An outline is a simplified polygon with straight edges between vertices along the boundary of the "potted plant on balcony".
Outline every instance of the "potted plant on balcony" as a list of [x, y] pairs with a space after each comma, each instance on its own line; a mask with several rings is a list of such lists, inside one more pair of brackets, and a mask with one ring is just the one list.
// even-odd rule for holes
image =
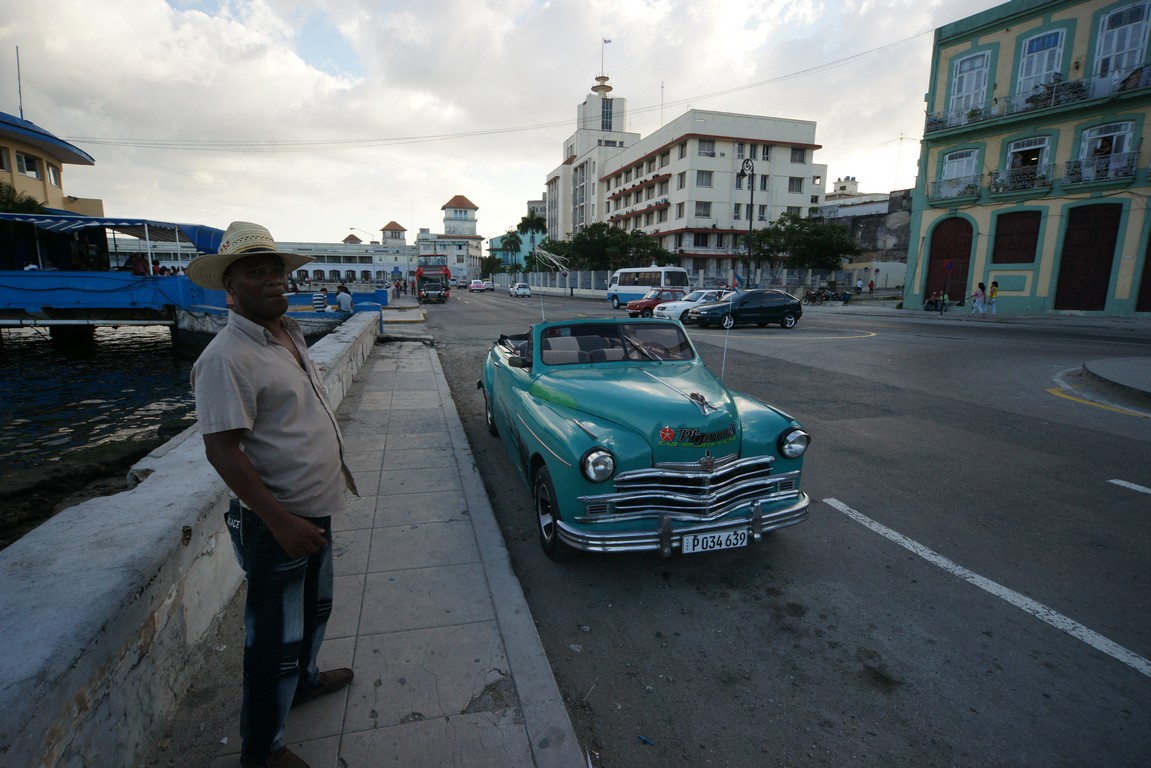
[[976, 122], [984, 119], [985, 115], [985, 110], [981, 107], [973, 107], [967, 112], [966, 117], [968, 122]]

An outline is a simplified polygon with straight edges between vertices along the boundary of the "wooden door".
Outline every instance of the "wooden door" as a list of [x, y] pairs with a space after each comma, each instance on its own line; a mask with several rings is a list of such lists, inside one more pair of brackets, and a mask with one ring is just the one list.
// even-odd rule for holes
[[1105, 309], [1115, 257], [1115, 252], [1123, 206], [1116, 204], [1101, 204], [1073, 208], [1068, 211], [1056, 288], [1054, 308], [1060, 310], [1099, 311]]

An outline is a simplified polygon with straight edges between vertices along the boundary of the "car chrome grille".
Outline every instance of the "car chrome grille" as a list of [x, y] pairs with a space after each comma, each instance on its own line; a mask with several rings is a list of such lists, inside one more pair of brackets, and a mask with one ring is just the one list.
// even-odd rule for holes
[[675, 519], [689, 520], [712, 519], [755, 502], [772, 503], [797, 498], [799, 471], [772, 474], [775, 457], [766, 456], [743, 459], [731, 456], [715, 460], [710, 469], [705, 470], [700, 462], [658, 464], [653, 468], [620, 473], [614, 480], [615, 493], [580, 497], [586, 516], [598, 518], [611, 514], [615, 520], [669, 514]]

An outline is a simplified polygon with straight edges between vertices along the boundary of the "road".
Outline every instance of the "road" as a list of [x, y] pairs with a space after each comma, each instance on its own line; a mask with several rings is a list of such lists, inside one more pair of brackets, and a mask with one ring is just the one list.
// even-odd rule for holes
[[[591, 749], [596, 767], [621, 768], [668, 766], [1137, 766], [1151, 753], [1151, 497], [1137, 489], [1151, 487], [1151, 420], [1127, 408], [1106, 408], [1051, 393], [1087, 394], [1075, 371], [1087, 360], [1151, 355], [1149, 334], [960, 321], [931, 315], [867, 316], [811, 307], [796, 329], [690, 330], [701, 356], [731, 386], [774, 404], [796, 416], [814, 436], [802, 483], [814, 501], [810, 520], [747, 549], [662, 560], [654, 556], [586, 556], [567, 566], [550, 562], [538, 548], [528, 491], [513, 472], [498, 439], [486, 434], [476, 382], [487, 345], [501, 333], [522, 330], [541, 315], [541, 302], [497, 294], [456, 294], [448, 305], [428, 308], [427, 319], [525, 594], [582, 743]], [[548, 297], [542, 306], [549, 319], [610, 313], [605, 304]]]

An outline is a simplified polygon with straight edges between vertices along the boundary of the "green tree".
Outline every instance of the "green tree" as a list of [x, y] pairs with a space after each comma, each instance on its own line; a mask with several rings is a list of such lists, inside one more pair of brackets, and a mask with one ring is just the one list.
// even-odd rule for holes
[[[35, 224], [10, 221], [1, 221], [0, 229], [0, 265], [11, 260], [10, 268], [19, 268], [16, 255], [19, 251], [17, 243], [18, 233], [27, 231], [29, 238], [35, 239]], [[46, 211], [45, 205], [30, 195], [16, 190], [15, 187], [5, 182], [0, 181], [0, 212], [11, 213], [41, 213]]]
[[[541, 240], [546, 240], [546, 220], [541, 216], [533, 211], [529, 211], [527, 215], [522, 217], [516, 228], [517, 234], [529, 236], [530, 250], [534, 251], [538, 239]], [[531, 271], [540, 271], [538, 270], [528, 270]]]
[[40, 213], [46, 210], [44, 204], [29, 194], [17, 191], [13, 186], [5, 182], [0, 181], [0, 212], [13, 213]]
[[481, 258], [480, 262], [481, 274], [486, 277], [492, 276], [504, 272], [504, 265], [502, 259], [497, 256], [492, 255]]
[[752, 260], [759, 266], [767, 262], [773, 279], [777, 278], [781, 269], [809, 269], [832, 272], [840, 269], [844, 257], [855, 256], [861, 252], [860, 246], [851, 237], [846, 228], [818, 220], [785, 213], [767, 227], [755, 231], [751, 237], [751, 248]]
[[515, 253], [517, 256], [522, 247], [522, 241], [518, 232], [513, 229], [509, 229], [502, 238], [500, 251], [501, 250], [509, 254]]
[[519, 234], [524, 235], [534, 235], [538, 234], [546, 236], [546, 221], [542, 216], [532, 211], [522, 218], [516, 228]]
[[514, 229], [509, 229], [502, 237], [500, 250], [505, 253], [504, 260], [505, 271], [514, 274], [519, 273], [521, 269], [519, 253], [522, 247], [522, 243], [519, 233]]
[[644, 266], [654, 263], [662, 265], [670, 263], [674, 258], [672, 254], [658, 244], [657, 240], [638, 230], [626, 231], [603, 222], [599, 222], [589, 225], [571, 238], [569, 258], [572, 269], [611, 270], [623, 267]]

